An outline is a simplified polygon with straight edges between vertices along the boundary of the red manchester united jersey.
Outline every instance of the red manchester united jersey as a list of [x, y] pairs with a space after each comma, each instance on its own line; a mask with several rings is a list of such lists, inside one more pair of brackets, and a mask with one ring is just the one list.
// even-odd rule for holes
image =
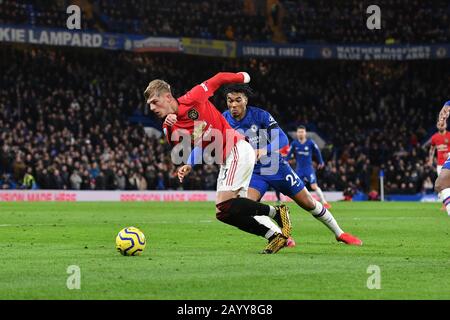
[[450, 132], [446, 131], [443, 135], [438, 132], [433, 135], [431, 139], [431, 145], [436, 146], [437, 152], [437, 164], [442, 166], [448, 157], [450, 149]]
[[218, 74], [193, 88], [183, 96], [177, 99], [178, 103], [177, 122], [171, 127], [164, 124], [163, 129], [169, 143], [173, 145], [178, 144], [188, 133], [191, 140], [191, 146], [200, 146], [205, 147], [218, 139], [222, 139], [222, 148], [223, 156], [221, 160], [225, 160], [227, 156], [235, 144], [240, 140], [245, 139], [245, 137], [231, 127], [222, 115], [210, 101], [208, 100], [221, 85], [228, 83], [244, 83], [244, 76], [240, 73], [218, 73]]

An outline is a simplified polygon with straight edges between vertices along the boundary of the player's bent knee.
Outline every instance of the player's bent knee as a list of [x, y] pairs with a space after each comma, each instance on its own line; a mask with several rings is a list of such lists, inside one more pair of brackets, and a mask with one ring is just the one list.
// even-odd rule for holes
[[230, 219], [231, 214], [231, 210], [230, 210], [233, 198], [216, 204], [216, 217], [219, 221], [226, 222]]
[[311, 197], [309, 197], [305, 204], [305, 208], [304, 209], [309, 211], [314, 209], [316, 206], [316, 201]]
[[316, 201], [310, 196], [306, 197], [304, 197], [299, 204], [303, 209], [309, 211], [314, 209], [316, 205]]
[[253, 188], [250, 187], [248, 190], [247, 197], [249, 199], [259, 202], [261, 198], [261, 193], [257, 190]]
[[440, 193], [443, 190], [449, 187], [449, 184], [442, 180], [445, 180], [443, 179], [442, 179], [438, 177], [438, 178], [435, 183], [435, 191], [436, 193]]
[[438, 193], [445, 189], [450, 188], [450, 170], [445, 170], [447, 169], [443, 170], [442, 170], [440, 175], [438, 177], [435, 182], [435, 192]]
[[436, 193], [440, 193], [443, 190], [442, 185], [439, 180], [439, 177], [435, 182], [434, 190]]

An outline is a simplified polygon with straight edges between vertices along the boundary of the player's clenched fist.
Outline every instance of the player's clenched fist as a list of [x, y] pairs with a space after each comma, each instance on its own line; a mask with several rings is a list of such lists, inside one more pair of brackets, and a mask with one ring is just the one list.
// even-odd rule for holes
[[238, 72], [238, 73], [243, 75], [244, 79], [243, 83], [244, 82], [245, 83], [249, 83], [251, 79], [250, 75], [246, 72]]
[[192, 169], [192, 166], [190, 165], [184, 165], [178, 169], [177, 173], [180, 183], [182, 183], [185, 176], [189, 174]]

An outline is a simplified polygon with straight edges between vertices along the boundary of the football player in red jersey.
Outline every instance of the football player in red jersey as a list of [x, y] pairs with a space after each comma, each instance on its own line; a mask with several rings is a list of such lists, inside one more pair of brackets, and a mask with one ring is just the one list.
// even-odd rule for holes
[[[448, 214], [450, 217], [450, 161], [448, 157], [447, 157], [442, 166], [435, 183], [435, 191], [439, 194], [439, 198], [442, 200], [443, 204], [446, 208]], [[439, 114], [437, 125], [437, 127], [441, 133], [443, 130], [445, 133], [447, 120], [450, 114], [450, 101], [447, 101], [444, 105]], [[443, 141], [445, 143], [445, 137]]]
[[[170, 85], [165, 81], [158, 79], [151, 81], [144, 92], [145, 99], [150, 108], [159, 118], [163, 118], [172, 113], [177, 115], [177, 122], [172, 126], [163, 125], [163, 130], [169, 143], [173, 146], [181, 144], [182, 149], [191, 151], [187, 163], [179, 168], [177, 173], [180, 181], [192, 170], [192, 166], [202, 159], [203, 149], [211, 145], [220, 147], [214, 149], [217, 162], [221, 165], [217, 183], [216, 214], [217, 219], [249, 233], [264, 237], [269, 241], [262, 253], [270, 254], [277, 252], [285, 246], [291, 232], [291, 225], [288, 208], [284, 205], [274, 207], [245, 198], [246, 196], [256, 158], [255, 152], [250, 144], [246, 141], [245, 137], [232, 128], [212, 103], [208, 100], [221, 85], [229, 83], [247, 83], [251, 80], [249, 74], [245, 72], [233, 73], [221, 72], [206, 81], [194, 87], [183, 96], [176, 98], [172, 95]], [[258, 215], [265, 215], [274, 219], [280, 226], [282, 233], [271, 229], [254, 219]]]
[[443, 166], [449, 155], [450, 147], [450, 133], [446, 129], [447, 126], [445, 122], [442, 122], [437, 125], [438, 132], [434, 134], [431, 138], [431, 145], [429, 155], [429, 160], [428, 162], [430, 166], [432, 166], [435, 152], [437, 149], [437, 174], [439, 175], [441, 171]]

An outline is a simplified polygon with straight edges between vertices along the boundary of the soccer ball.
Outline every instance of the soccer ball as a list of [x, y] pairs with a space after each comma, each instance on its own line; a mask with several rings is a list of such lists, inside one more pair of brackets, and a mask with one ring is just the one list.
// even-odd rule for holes
[[116, 238], [116, 248], [122, 255], [127, 256], [132, 256], [141, 255], [146, 245], [146, 241], [145, 236], [142, 231], [135, 227], [128, 227], [121, 230], [118, 234]]

